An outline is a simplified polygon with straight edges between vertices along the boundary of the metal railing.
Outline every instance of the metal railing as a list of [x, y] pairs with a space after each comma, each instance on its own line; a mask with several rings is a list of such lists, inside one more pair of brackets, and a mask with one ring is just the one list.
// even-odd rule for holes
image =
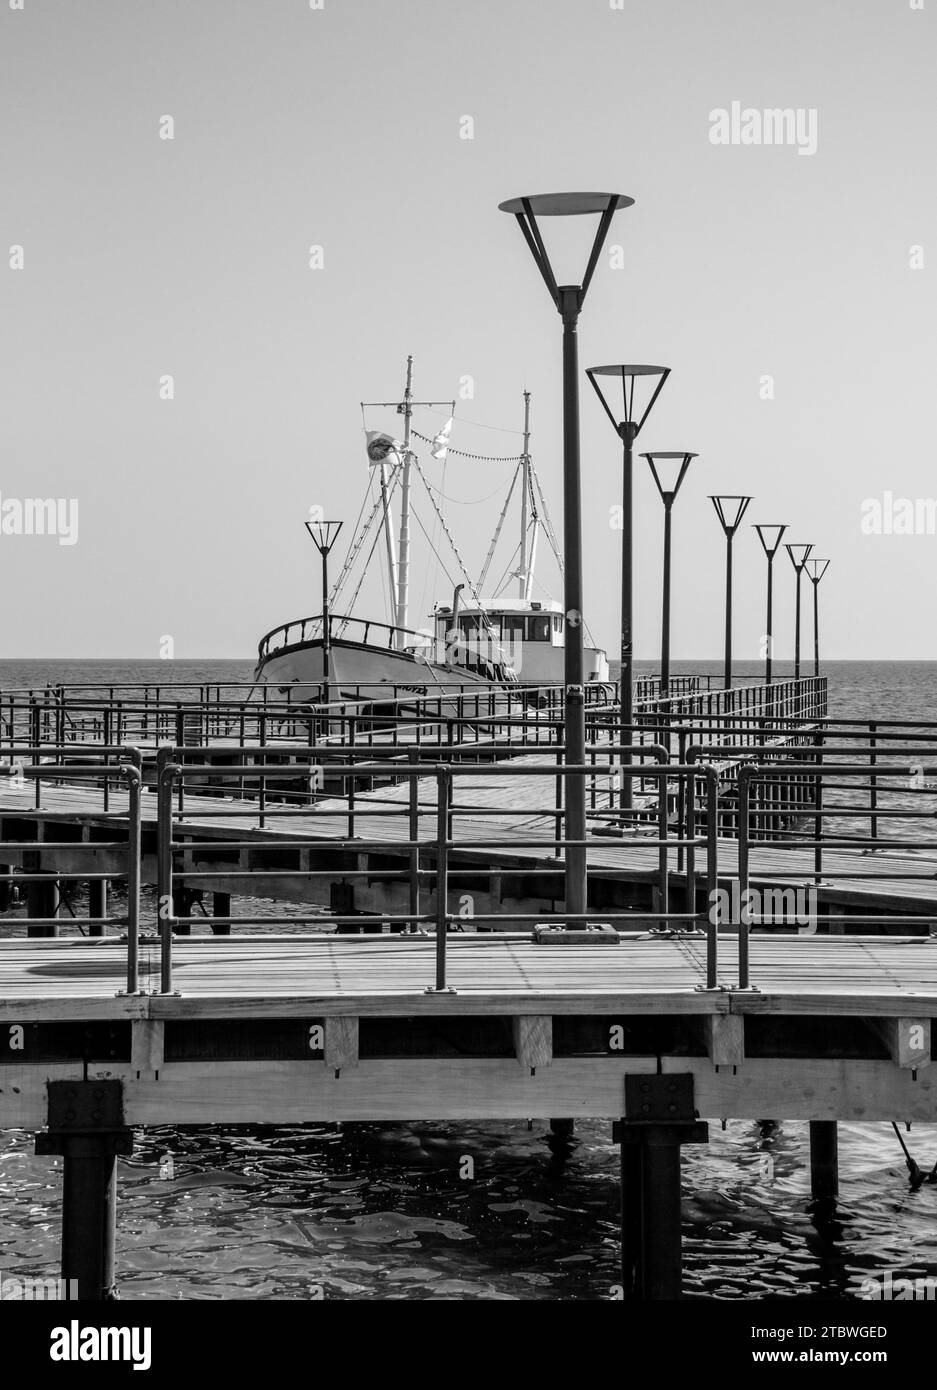
[[[27, 741], [51, 745], [138, 742], [153, 745], [165, 742], [196, 745], [228, 739], [238, 745], [302, 740], [312, 746], [325, 741], [355, 741], [355, 734], [381, 734], [393, 744], [403, 743], [419, 729], [441, 731], [450, 742], [479, 741], [478, 723], [485, 721], [489, 738], [519, 721], [530, 730], [541, 729], [563, 721], [562, 688], [479, 685], [475, 684], [422, 694], [399, 686], [363, 686], [326, 706], [293, 698], [274, 701], [270, 687], [262, 687], [264, 698], [236, 699], [204, 698], [195, 690], [186, 698], [171, 699], [169, 690], [148, 689], [138, 698], [131, 692], [102, 691], [99, 697], [82, 689], [74, 692], [13, 692], [0, 696], [0, 747]], [[595, 682], [587, 687], [587, 712], [613, 708], [614, 687]]]
[[[896, 732], [885, 761], [870, 761], [858, 743], [826, 743], [816, 748], [814, 756], [779, 767], [777, 763], [746, 763], [738, 776], [738, 920], [732, 924], [739, 934], [738, 988], [751, 989], [750, 938], [753, 928], [789, 927], [795, 919], [800, 929], [814, 935], [822, 924], [830, 931], [859, 927], [880, 930], [900, 924], [905, 935], [934, 934], [937, 923], [937, 895], [913, 885], [935, 886], [934, 861], [921, 856], [937, 850], [936, 831], [925, 838], [914, 832], [923, 823], [932, 826], [937, 814], [937, 743], [928, 735], [927, 751], [936, 761], [922, 764], [922, 744]], [[793, 776], [812, 788], [812, 797], [801, 820], [771, 837], [771, 852], [801, 859], [788, 870], [773, 864], [753, 874], [752, 855], [760, 841], [759, 821], [762, 811], [753, 791]], [[819, 904], [819, 889], [835, 886], [841, 898], [856, 884], [898, 884], [903, 890], [898, 912], [873, 912], [830, 902], [824, 911]], [[769, 913], [759, 909], [752, 884], [756, 876], [761, 884], [797, 884], [802, 891], [813, 891], [813, 900], [790, 911], [785, 903], [778, 918], [776, 897], [771, 900]], [[848, 792], [874, 789], [911, 803], [884, 806], [878, 801], [827, 800], [829, 790]], [[885, 838], [877, 834], [877, 822], [884, 817], [895, 827], [911, 827]], [[909, 905], [933, 900], [933, 911], [911, 911]], [[869, 835], [855, 834], [855, 824], [869, 818]], [[837, 860], [836, 851], [848, 851], [851, 857]], [[921, 796], [931, 799], [927, 806], [914, 803]]]
[[[407, 835], [354, 835], [354, 806], [315, 806], [317, 822], [348, 818], [347, 833], [316, 836], [306, 823], [300, 836], [279, 833], [265, 841], [204, 834], [197, 799], [185, 803], [184, 784], [211, 765], [182, 762], [185, 750], [162, 749], [160, 754], [157, 790], [158, 895], [160, 917], [162, 993], [173, 990], [173, 939], [205, 919], [179, 910], [186, 900], [179, 891], [206, 882], [216, 891], [249, 875], [258, 888], [284, 878], [309, 885], [311, 898], [317, 883], [339, 879], [409, 885], [407, 907], [399, 912], [328, 912], [326, 920], [337, 928], [395, 930], [418, 936], [430, 928], [435, 934], [435, 991], [446, 991], [446, 937], [450, 931], [466, 928], [466, 914], [449, 910], [454, 881], [525, 879], [551, 880], [560, 898], [568, 848], [594, 842], [565, 839], [563, 805], [486, 808], [484, 815], [505, 821], [504, 836], [487, 834], [481, 839], [456, 833], [459, 820], [478, 816], [478, 807], [460, 805], [454, 793], [462, 777], [519, 777], [558, 781], [556, 766], [409, 762], [403, 774], [411, 789], [407, 805], [368, 807], [368, 820], [407, 821]], [[710, 913], [697, 910], [698, 882], [705, 880], [710, 901], [718, 880], [717, 779], [713, 770], [669, 764], [664, 749], [647, 746], [629, 751], [646, 761], [629, 774], [665, 788], [675, 779], [687, 780], [687, 830], [676, 835], [670, 823], [668, 794], [658, 795], [657, 836], [641, 838], [642, 850], [657, 850], [657, 910], [562, 912], [565, 924], [583, 928], [600, 916], [603, 923], [650, 926], [663, 931], [704, 930], [707, 938], [707, 988], [717, 987], [717, 939]], [[334, 856], [390, 855], [407, 858], [406, 867], [354, 866], [340, 862], [323, 869], [281, 864], [284, 853], [319, 849]], [[607, 806], [592, 810], [593, 819], [619, 819], [611, 802], [610, 783], [622, 774], [621, 763], [590, 763], [577, 766], [562, 764], [560, 772], [606, 783]], [[545, 911], [474, 912], [468, 918], [475, 931], [542, 923]], [[351, 778], [347, 763], [286, 768], [287, 777], [301, 779]], [[213, 925], [296, 925], [296, 915], [249, 915], [213, 917]], [[685, 910], [671, 908], [670, 885], [678, 849], [686, 855]], [[259, 821], [257, 805], [228, 804], [208, 811], [211, 821]], [[274, 818], [279, 828], [296, 818], [309, 821], [308, 805], [266, 805], [264, 830]], [[518, 833], [513, 822], [539, 817], [556, 823], [551, 834]], [[251, 852], [250, 868], [216, 863], [216, 856]], [[417, 792], [429, 781], [436, 787], [433, 803], [421, 809]], [[542, 851], [540, 856], [511, 867], [511, 851]], [[705, 801], [704, 830], [696, 830], [696, 800], [701, 791]], [[276, 867], [260, 868], [255, 859], [266, 851], [280, 861]], [[354, 776], [367, 776], [382, 769], [362, 762], [354, 768]], [[249, 770], [236, 765], [225, 770], [235, 779]], [[426, 888], [431, 888], [436, 901], [423, 906]], [[420, 823], [428, 818], [432, 829], [424, 836]], [[180, 869], [174, 862], [179, 855], [188, 862]], [[705, 867], [698, 866], [699, 851], [705, 856]]]
[[[566, 850], [583, 842], [566, 840], [562, 781], [568, 773], [586, 778], [590, 846], [609, 834], [657, 857], [655, 910], [593, 910], [568, 921], [574, 926], [598, 917], [615, 925], [707, 932], [707, 977], [714, 988], [717, 932], [739, 931], [739, 988], [749, 985], [749, 930], [793, 930], [799, 925], [791, 911], [720, 923], [716, 902], [719, 837], [738, 837], [738, 888], [744, 904], [753, 883], [827, 887], [830, 872], [842, 886], [853, 880], [899, 880], [915, 909], [897, 908], [909, 930], [927, 931], [937, 920], [917, 882], [934, 883], [932, 822], [937, 814], [937, 724], [757, 715], [746, 721], [739, 713], [678, 721], [666, 712], [664, 741], [653, 739], [661, 720], [635, 724], [624, 744], [614, 708], [597, 704], [590, 713], [586, 763], [566, 768], [561, 708], [534, 709], [517, 703], [510, 715], [470, 713], [440, 722], [435, 716], [364, 728], [359, 711], [339, 717], [328, 742], [292, 741], [274, 742], [271, 726], [258, 725], [259, 742], [191, 742], [185, 736], [149, 753], [111, 743], [56, 742], [39, 739], [0, 747], [8, 776], [21, 774], [35, 785], [35, 797], [3, 799], [0, 778], [0, 815], [13, 821], [29, 799], [39, 808], [45, 786], [93, 787], [110, 825], [129, 815], [128, 842], [136, 869], [99, 876], [135, 880], [135, 906], [128, 907], [128, 986], [137, 979], [135, 920], [139, 928], [141, 794], [147, 783], [157, 791], [156, 832], [162, 988], [172, 985], [172, 937], [203, 920], [187, 909], [184, 893], [231, 890], [240, 899], [288, 877], [308, 886], [315, 904], [325, 883], [397, 885], [399, 911], [333, 911], [315, 919], [343, 929], [446, 933], [466, 923], [448, 902], [455, 887], [481, 883], [495, 906], [471, 917], [475, 930], [525, 929], [561, 903]], [[461, 794], [467, 779], [524, 778], [543, 786], [546, 796], [526, 794], [527, 804]], [[851, 928], [895, 929], [896, 912], [866, 911], [861, 900], [848, 909]], [[297, 915], [255, 915], [220, 914], [213, 926], [297, 924]], [[518, 895], [554, 906], [522, 912], [510, 908], [511, 894], [494, 894], [494, 881], [537, 886]], [[842, 927], [841, 906], [829, 905], [811, 912], [811, 929]], [[686, 878], [685, 911], [672, 910], [673, 875]], [[637, 794], [627, 812], [619, 802], [626, 779]], [[207, 704], [195, 700], [200, 732], [207, 728]], [[470, 821], [480, 814], [489, 823], [483, 839]], [[707, 907], [701, 909], [695, 889], [706, 879]], [[95, 874], [71, 872], [51, 877], [92, 880]], [[10, 859], [19, 859], [22, 846], [9, 840]], [[274, 706], [258, 714], [270, 721], [282, 712]], [[11, 880], [29, 886], [28, 874], [17, 871]], [[394, 795], [395, 783], [407, 784], [406, 796]]]
[[[119, 811], [119, 820], [126, 820], [126, 840], [66, 840], [61, 842], [47, 838], [17, 841], [4, 838], [0, 843], [6, 874], [5, 891], [25, 885], [60, 887], [71, 882], [92, 883], [123, 882], [127, 899], [126, 913], [116, 916], [89, 916], [83, 919], [94, 936], [103, 936], [107, 926], [126, 926], [126, 994], [139, 993], [140, 900], [142, 868], [142, 780], [139, 751], [130, 748], [106, 750], [116, 761], [90, 761], [84, 765], [67, 767], [68, 782], [97, 783], [101, 796], [101, 811], [109, 815], [108, 784], [118, 782], [126, 789], [127, 805]], [[3, 780], [18, 791], [31, 781], [36, 785], [35, 807], [41, 806], [41, 787], [59, 780], [57, 769], [44, 760], [50, 751], [26, 745], [4, 750], [11, 760], [0, 768], [0, 812], [14, 819], [20, 806], [3, 807]], [[40, 868], [41, 860], [59, 851], [67, 851], [69, 855], [87, 853], [95, 860], [106, 852], [125, 853], [127, 867], [123, 870]], [[30, 935], [55, 934], [62, 920], [57, 907], [52, 915], [30, 913], [28, 924]], [[23, 867], [9, 874], [13, 859], [22, 859]]]

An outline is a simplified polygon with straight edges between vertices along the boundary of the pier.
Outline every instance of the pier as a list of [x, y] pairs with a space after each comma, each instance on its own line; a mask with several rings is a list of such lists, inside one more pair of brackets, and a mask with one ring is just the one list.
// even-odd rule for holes
[[[114, 1288], [115, 1163], [141, 1125], [547, 1117], [560, 1134], [580, 1117], [608, 1116], [622, 1153], [622, 1287], [629, 1300], [680, 1297], [680, 1147], [707, 1141], [707, 1122], [724, 1117], [810, 1120], [813, 1196], [829, 1203], [835, 1195], [838, 1121], [927, 1122], [937, 1118], [931, 1023], [937, 1009], [937, 840], [925, 837], [937, 796], [937, 726], [829, 719], [822, 679], [712, 693], [690, 679], [681, 691], [641, 690], [627, 729], [615, 688], [591, 692], [583, 762], [567, 762], [561, 695], [465, 694], [445, 708], [402, 691], [303, 705], [220, 690], [4, 692], [0, 795], [0, 892], [27, 910], [0, 944], [0, 1127], [36, 1130], [39, 1151], [64, 1154], [63, 1278], [78, 1278], [82, 1298], [105, 1298]], [[585, 850], [588, 886], [584, 911], [566, 911], [563, 871], [570, 848]], [[562, 790], [570, 774], [585, 787], [586, 838], [570, 839]], [[70, 915], [74, 885], [88, 886], [86, 918]], [[251, 912], [257, 896], [283, 903], [282, 916]]]

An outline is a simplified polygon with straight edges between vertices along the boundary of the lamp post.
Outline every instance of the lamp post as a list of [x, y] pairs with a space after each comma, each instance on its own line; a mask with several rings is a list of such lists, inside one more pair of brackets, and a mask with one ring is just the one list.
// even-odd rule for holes
[[[664, 530], [662, 624], [660, 685], [660, 696], [665, 699], [669, 696], [670, 654], [671, 566], [671, 510], [690, 463], [698, 455], [691, 452], [679, 451], [647, 452], [641, 456], [647, 460], [665, 509]], [[664, 470], [663, 478], [658, 468], [662, 466]]]
[[327, 707], [330, 702], [331, 651], [328, 576], [328, 555], [334, 545], [343, 524], [342, 521], [324, 521], [306, 522], [305, 526], [320, 553], [322, 561], [323, 684], [324, 702]]
[[726, 690], [731, 689], [732, 683], [732, 560], [734, 535], [752, 499], [751, 496], [709, 495], [726, 537], [727, 544], [726, 575], [725, 645], [724, 652], [724, 686]]
[[795, 569], [796, 575], [795, 639], [795, 661], [794, 680], [800, 680], [801, 617], [801, 577], [806, 561], [813, 549], [812, 544], [786, 544], [785, 548]]
[[810, 557], [805, 564], [807, 573], [813, 585], [814, 652], [814, 675], [819, 677], [818, 601], [818, 590], [819, 584], [831, 562], [827, 559]]
[[[499, 204], [499, 209], [514, 215], [563, 323], [564, 608], [566, 613], [564, 671], [564, 733], [566, 762], [575, 765], [585, 764], [585, 696], [583, 678], [581, 507], [577, 332], [579, 316], [615, 211], [633, 205], [634, 199], [620, 193], [568, 192], [515, 198]], [[599, 214], [599, 220], [581, 283], [558, 285], [537, 221], [538, 217], [570, 216]], [[586, 913], [587, 893], [585, 833], [586, 786], [582, 774], [565, 774], [564, 787], [567, 843], [565, 858], [565, 910], [572, 915]]]
[[[770, 685], [772, 681], [773, 613], [773, 561], [787, 528], [787, 524], [756, 524], [754, 528], [758, 535], [768, 561], [767, 592], [766, 651], [765, 684]], [[771, 532], [777, 533], [772, 537]]]
[[[613, 427], [621, 440], [623, 448], [622, 513], [621, 612], [619, 699], [621, 722], [620, 742], [623, 748], [633, 740], [633, 574], [633, 446], [670, 373], [669, 368], [650, 365], [618, 364], [587, 368], [586, 373]], [[609, 378], [608, 387], [612, 386], [615, 378], [620, 379], [622, 396], [621, 419], [617, 417], [597, 378]], [[637, 378], [648, 378], [651, 389], [650, 397], [643, 410], [635, 410], [635, 386]], [[633, 784], [630, 776], [622, 776], [621, 805], [624, 810], [633, 807]], [[630, 751], [621, 755], [623, 764], [631, 765], [632, 759]]]

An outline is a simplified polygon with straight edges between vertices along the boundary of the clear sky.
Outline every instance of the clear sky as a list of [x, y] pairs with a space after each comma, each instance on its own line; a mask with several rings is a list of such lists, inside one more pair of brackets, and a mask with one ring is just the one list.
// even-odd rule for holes
[[[602, 259], [581, 322], [581, 362], [657, 361], [674, 369], [639, 446], [699, 452], [675, 511], [673, 654], [683, 660], [721, 654], [724, 544], [707, 493], [754, 493], [747, 521], [783, 521], [833, 563], [821, 590], [827, 656], [936, 658], [937, 535], [865, 535], [864, 501], [937, 496], [934, 441], [937, 0], [622, 0], [323, 0], [159, 0], [0, 0], [0, 498], [77, 498], [78, 542], [0, 533], [3, 656], [158, 656], [161, 636], [173, 636], [176, 656], [250, 656], [265, 629], [320, 607], [318, 561], [302, 524], [310, 504], [353, 523], [367, 480], [359, 401], [397, 396], [411, 351], [418, 399], [457, 397], [461, 377], [474, 379], [474, 399], [459, 401], [453, 443], [475, 453], [517, 453], [517, 438], [463, 422], [520, 428], [524, 386], [533, 393], [533, 452], [561, 529], [560, 324], [514, 222], [496, 209], [507, 196], [558, 189], [612, 189], [636, 198], [611, 227], [624, 266]], [[582, 396], [586, 613], [598, 641], [617, 648], [620, 533], [608, 523], [621, 486], [618, 443], [584, 380]], [[454, 531], [473, 568], [482, 560], [506, 466], [450, 462], [444, 477]], [[642, 464], [637, 489], [636, 655], [652, 658], [659, 642], [661, 505]], [[741, 107], [815, 110], [817, 147], [712, 144], [711, 111]], [[736, 546], [736, 657], [756, 660], [763, 624], [764, 559], [747, 525]], [[794, 576], [785, 556], [778, 558], [776, 656], [789, 655]], [[432, 565], [415, 555], [415, 602], [449, 598]], [[581, 268], [587, 234], [570, 219], [558, 240], [573, 277]], [[384, 616], [377, 586], [363, 592], [361, 610]], [[323, 268], [309, 269], [309, 246], [323, 246]], [[160, 378], [170, 373], [175, 398], [160, 399]], [[159, 138], [168, 114], [175, 138]]]

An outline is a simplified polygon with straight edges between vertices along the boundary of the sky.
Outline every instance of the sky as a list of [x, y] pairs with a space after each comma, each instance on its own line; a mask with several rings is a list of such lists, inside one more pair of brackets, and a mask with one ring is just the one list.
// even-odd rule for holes
[[[915, 534], [903, 534], [901, 501], [937, 497], [933, 450], [937, 188], [935, 184], [937, 0], [322, 0], [0, 0], [0, 507], [29, 497], [61, 500], [75, 534], [0, 534], [3, 657], [157, 657], [170, 641], [176, 657], [250, 657], [265, 630], [320, 609], [320, 564], [302, 524], [312, 506], [352, 527], [369, 482], [360, 401], [397, 399], [411, 353], [416, 400], [458, 399], [451, 443], [471, 454], [516, 455], [526, 388], [532, 393], [532, 452], [558, 529], [562, 529], [561, 324], [516, 226], [496, 205], [515, 195], [581, 188], [627, 193], [636, 203], [617, 214], [580, 321], [580, 363], [653, 362], [673, 369], [638, 447], [698, 452], [674, 509], [673, 654], [683, 662], [722, 654], [725, 545], [708, 493], [754, 495], [735, 547], [735, 657], [757, 660], [764, 631], [765, 562], [749, 522], [780, 522], [832, 563], [820, 589], [823, 654], [830, 658], [937, 658], [937, 625], [931, 619], [937, 544], [922, 506]], [[584, 377], [581, 389], [585, 616], [596, 640], [614, 654], [618, 643], [620, 446]], [[449, 458], [445, 467], [421, 456], [469, 568], [478, 573], [513, 465]], [[652, 659], [659, 650], [662, 506], [643, 462], [636, 467], [635, 656]], [[799, 110], [817, 144], [713, 143], [718, 111]], [[545, 226], [561, 282], [579, 279], [593, 227], [569, 218]], [[411, 623], [452, 592], [415, 526]], [[793, 569], [783, 553], [776, 563], [775, 657], [792, 651]], [[380, 566], [359, 594], [358, 613], [384, 618]], [[542, 583], [561, 598], [556, 570], [542, 546]], [[368, 427], [400, 429], [394, 412], [369, 411]], [[431, 435], [445, 416], [416, 412], [415, 427]], [[415, 504], [432, 531], [426, 497]]]

